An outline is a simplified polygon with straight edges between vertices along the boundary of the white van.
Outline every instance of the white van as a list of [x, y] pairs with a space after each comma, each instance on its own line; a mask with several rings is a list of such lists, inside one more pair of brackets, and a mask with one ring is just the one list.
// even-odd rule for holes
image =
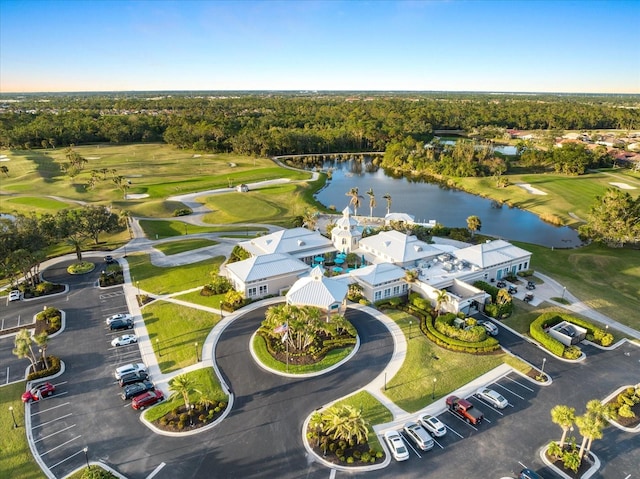
[[142, 363], [134, 363], [119, 367], [115, 371], [115, 376], [116, 380], [120, 379], [122, 375], [140, 371], [145, 373], [148, 372], [146, 366]]

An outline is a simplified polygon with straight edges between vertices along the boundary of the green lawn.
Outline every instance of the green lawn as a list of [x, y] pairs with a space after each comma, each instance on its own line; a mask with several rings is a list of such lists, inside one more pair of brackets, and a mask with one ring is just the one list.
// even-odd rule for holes
[[[46, 477], [42, 472], [33, 458], [27, 442], [24, 415], [25, 407], [21, 400], [21, 395], [25, 391], [26, 383], [22, 381], [17, 383], [0, 387], [0, 421], [3, 431], [0, 440], [0, 477], [15, 479], [30, 479]], [[13, 407], [13, 411], [18, 428], [13, 428], [13, 421], [9, 407]]]
[[381, 451], [383, 450], [374, 431], [373, 426], [389, 422], [393, 420], [393, 415], [388, 409], [373, 396], [366, 391], [361, 391], [334, 403], [339, 406], [344, 405], [349, 405], [357, 409], [361, 409], [364, 417], [371, 427], [368, 434], [368, 443], [371, 448]]
[[255, 227], [247, 228], [243, 226], [209, 226], [187, 225], [186, 231], [184, 222], [175, 220], [171, 221], [157, 220], [141, 220], [140, 225], [148, 239], [158, 239], [184, 235], [185, 231], [189, 234], [227, 232], [235, 232], [242, 236], [248, 236], [248, 232], [265, 232], [269, 229], [261, 227]]
[[179, 241], [166, 242], [164, 243], [154, 245], [154, 248], [162, 252], [166, 255], [173, 255], [188, 251], [215, 245], [219, 242], [201, 238], [194, 238], [192, 239], [186, 239]]
[[215, 295], [209, 296], [204, 296], [200, 294], [200, 290], [179, 295], [174, 298], [192, 303], [203, 306], [219, 309], [221, 305], [221, 302], [224, 298], [224, 294]]
[[210, 196], [205, 198], [207, 207], [214, 212], [206, 215], [204, 220], [213, 224], [228, 223], [261, 223], [274, 224], [291, 228], [293, 219], [297, 216], [303, 215], [306, 209], [315, 207], [307, 203], [304, 193], [304, 185], [286, 184], [284, 185], [275, 185], [245, 193], [237, 192]]
[[277, 371], [284, 372], [288, 372], [294, 374], [312, 373], [324, 370], [338, 363], [348, 356], [353, 351], [353, 347], [350, 347], [332, 350], [320, 361], [314, 364], [306, 365], [295, 365], [283, 363], [273, 358], [268, 352], [264, 338], [255, 334], [253, 342], [254, 351], [259, 360], [266, 366]]
[[[195, 392], [189, 395], [190, 402], [197, 402], [201, 394], [211, 399], [219, 402], [223, 401], [228, 403], [228, 397], [224, 392], [212, 368], [204, 368], [197, 370], [185, 374], [193, 379], [196, 387], [201, 393]], [[180, 397], [172, 399], [167, 398], [166, 400], [145, 412], [144, 417], [149, 421], [155, 421], [169, 412], [176, 407], [184, 404], [181, 394]]]
[[550, 276], [591, 307], [619, 322], [635, 329], [640, 329], [640, 270], [640, 251], [624, 248], [610, 248], [596, 244], [574, 249], [550, 249], [545, 247], [513, 241], [513, 243], [533, 253], [531, 263], [532, 268]]
[[147, 254], [137, 254], [126, 257], [129, 263], [133, 284], [135, 285], [139, 282], [140, 289], [154, 294], [167, 294], [181, 291], [204, 285], [210, 281], [210, 273], [221, 265], [225, 257], [218, 257], [184, 265], [172, 267], [158, 267], [151, 264]]
[[168, 302], [158, 301], [145, 306], [142, 310], [142, 315], [155, 351], [161, 371], [165, 374], [196, 363], [196, 353], [202, 359], [202, 346], [209, 333], [221, 318], [216, 314]]
[[[565, 225], [576, 227], [582, 223], [568, 214], [572, 213], [585, 220], [591, 207], [594, 203], [596, 196], [601, 196], [607, 189], [612, 187], [611, 182], [626, 183], [637, 188], [633, 190], [626, 190], [634, 197], [640, 195], [640, 178], [630, 171], [618, 169], [614, 170], [603, 170], [579, 176], [570, 176], [555, 174], [510, 174], [504, 176], [510, 181], [510, 186], [503, 188], [495, 188], [495, 179], [486, 177], [480, 178], [457, 178], [449, 180], [454, 184], [469, 192], [501, 201], [507, 204], [531, 211], [538, 215], [550, 214], [562, 219]], [[547, 195], [534, 195], [517, 185], [517, 183], [526, 183], [547, 193]]]
[[407, 339], [408, 344], [406, 358], [399, 372], [387, 381], [387, 390], [383, 393], [400, 407], [409, 412], [415, 412], [432, 403], [432, 396], [435, 380], [435, 399], [440, 398], [503, 363], [504, 353], [488, 355], [473, 355], [449, 351], [434, 344], [415, 328], [417, 319], [405, 312], [390, 310], [384, 312], [397, 323], [407, 334], [409, 327], [409, 321], [413, 321], [413, 334], [411, 339]]
[[15, 211], [22, 214], [27, 215], [32, 212], [41, 213], [55, 213], [60, 210], [77, 207], [78, 205], [74, 203], [69, 203], [46, 197], [18, 196], [20, 197], [7, 198], [3, 199], [0, 209], [5, 212], [11, 212]]

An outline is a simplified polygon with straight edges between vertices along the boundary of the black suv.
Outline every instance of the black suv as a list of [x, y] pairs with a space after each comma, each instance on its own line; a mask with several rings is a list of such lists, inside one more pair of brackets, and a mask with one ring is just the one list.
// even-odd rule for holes
[[148, 373], [141, 371], [136, 372], [127, 374], [120, 377], [119, 383], [120, 387], [147, 380], [148, 378]]
[[127, 329], [131, 329], [135, 326], [134, 325], [133, 321], [130, 319], [118, 319], [120, 320], [115, 320], [111, 322], [109, 326], [112, 331], [119, 330]]
[[121, 398], [124, 400], [130, 399], [142, 393], [147, 391], [154, 390], [154, 384], [150, 381], [146, 380], [141, 382], [136, 382], [132, 384], [126, 386], [121, 394]]

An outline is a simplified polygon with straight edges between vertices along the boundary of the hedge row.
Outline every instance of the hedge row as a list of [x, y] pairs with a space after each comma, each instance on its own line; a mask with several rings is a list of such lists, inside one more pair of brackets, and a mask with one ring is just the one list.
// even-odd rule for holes
[[61, 368], [61, 364], [59, 358], [55, 356], [48, 356], [47, 359], [50, 368], [41, 371], [33, 372], [28, 375], [27, 380], [30, 381], [42, 378], [53, 375], [59, 372]]
[[553, 312], [543, 313], [530, 324], [530, 336], [537, 341], [548, 350], [552, 353], [562, 358], [565, 350], [565, 345], [549, 335], [544, 329], [544, 327], [552, 327], [561, 322], [562, 320], [560, 314]]
[[473, 286], [477, 288], [482, 290], [491, 295], [492, 301], [493, 302], [495, 303], [497, 296], [497, 295], [500, 290], [500, 289], [484, 281], [477, 281], [473, 283]]
[[499, 343], [497, 339], [491, 337], [479, 342], [467, 342], [449, 337], [441, 333], [436, 329], [430, 316], [427, 316], [421, 323], [421, 329], [428, 338], [436, 344], [447, 349], [454, 351], [472, 353], [492, 352], [499, 349]]

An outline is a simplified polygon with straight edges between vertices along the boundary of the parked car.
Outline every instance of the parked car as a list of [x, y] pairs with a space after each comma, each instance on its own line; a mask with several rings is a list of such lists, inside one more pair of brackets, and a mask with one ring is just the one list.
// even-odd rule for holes
[[133, 329], [134, 325], [134, 323], [132, 319], [118, 319], [120, 320], [115, 320], [110, 323], [109, 326], [110, 330], [114, 331], [126, 329]]
[[162, 391], [158, 390], [154, 390], [152, 391], [148, 391], [137, 396], [133, 398], [131, 405], [133, 409], [142, 410], [163, 400], [164, 398]]
[[426, 430], [430, 432], [432, 436], [437, 437], [443, 437], [446, 433], [446, 427], [438, 418], [431, 415], [423, 415], [419, 417], [419, 422], [424, 426]]
[[142, 363], [132, 363], [117, 368], [114, 374], [116, 379], [120, 379], [122, 375], [136, 372], [140, 371], [147, 372], [147, 367]]
[[508, 289], [508, 293], [512, 295], [517, 294], [518, 290], [517, 287], [510, 285]]
[[9, 302], [18, 301], [21, 299], [21, 292], [18, 290], [12, 290], [9, 295]]
[[52, 395], [55, 391], [55, 386], [49, 382], [45, 382], [37, 385], [26, 391], [22, 396], [22, 401], [25, 402], [38, 401], [43, 398]]
[[534, 295], [531, 293], [527, 293], [524, 298], [523, 301], [528, 303], [534, 299]]
[[501, 280], [496, 283], [496, 286], [499, 288], [504, 288], [508, 285], [507, 284], [506, 282]]
[[519, 473], [518, 479], [544, 479], [544, 478], [535, 472], [530, 469], [526, 468]]
[[392, 455], [396, 461], [404, 461], [409, 459], [409, 454], [408, 450], [403, 441], [400, 435], [396, 430], [390, 430], [392, 431], [387, 431], [384, 435], [385, 440], [390, 450]]
[[499, 333], [499, 329], [496, 325], [489, 321], [482, 320], [478, 320], [476, 324], [483, 326], [488, 334], [491, 336], [495, 336]]
[[128, 373], [121, 376], [118, 381], [121, 388], [122, 387], [147, 380], [149, 376], [146, 371], [138, 371], [136, 372]]
[[503, 409], [508, 405], [508, 401], [500, 394], [494, 390], [485, 387], [481, 387], [483, 388], [478, 389], [475, 395], [479, 398], [485, 401], [495, 407], [499, 409]]
[[108, 264], [114, 263], [117, 261], [111, 255], [107, 255], [104, 257], [104, 261]]
[[406, 435], [418, 448], [422, 450], [427, 451], [433, 448], [434, 444], [433, 440], [427, 431], [419, 424], [415, 422], [409, 422], [404, 425], [403, 430]]
[[528, 280], [526, 288], [528, 290], [532, 290], [536, 289], [536, 284], [533, 282]]
[[126, 313], [118, 313], [108, 317], [106, 320], [106, 324], [108, 325], [112, 322], [118, 320], [120, 320], [133, 319], [131, 315]]
[[133, 343], [137, 343], [137, 336], [134, 334], [126, 334], [115, 338], [111, 341], [111, 345], [115, 347], [119, 346], [128, 345]]
[[153, 384], [150, 380], [146, 380], [141, 382], [137, 382], [128, 385], [124, 387], [121, 394], [121, 398], [124, 400], [128, 400], [145, 392], [150, 391], [155, 389]]

